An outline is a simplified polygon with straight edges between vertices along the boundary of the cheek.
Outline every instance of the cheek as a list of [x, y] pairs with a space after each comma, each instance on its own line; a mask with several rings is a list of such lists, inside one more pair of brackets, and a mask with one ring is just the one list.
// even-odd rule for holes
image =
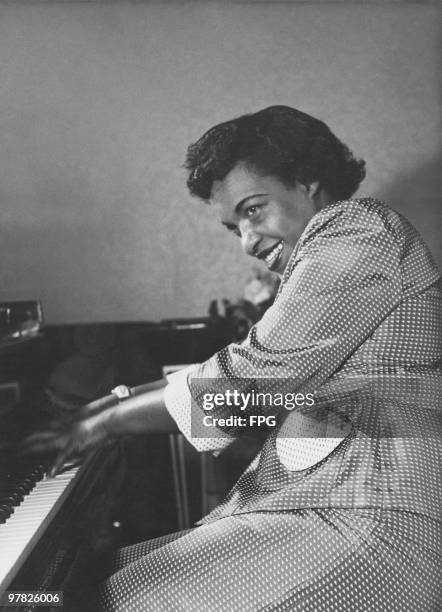
[[299, 234], [300, 224], [298, 219], [291, 215], [282, 215], [277, 221], [275, 225], [280, 233], [288, 238], [294, 238]]
[[262, 226], [270, 236], [277, 238], [283, 238], [288, 244], [295, 244], [302, 232], [302, 223], [297, 212], [292, 205], [286, 204], [274, 205], [265, 219]]
[[292, 246], [295, 246], [299, 239], [303, 231], [302, 223], [301, 225], [298, 221], [290, 220], [292, 221], [287, 221], [285, 232], [286, 242]]

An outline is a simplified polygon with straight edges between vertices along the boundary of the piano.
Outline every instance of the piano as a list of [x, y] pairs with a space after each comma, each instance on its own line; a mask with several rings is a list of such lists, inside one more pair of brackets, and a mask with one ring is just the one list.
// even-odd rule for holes
[[[81, 465], [66, 465], [62, 473], [53, 478], [47, 476], [51, 461], [27, 461], [15, 466], [13, 470], [5, 470], [3, 463], [0, 473], [0, 596], [7, 591], [65, 591], [65, 602], [72, 598], [71, 610], [88, 610], [87, 604], [78, 605], [78, 597], [90, 598], [94, 587], [93, 567], [103, 567], [103, 561], [115, 544], [104, 530], [111, 525], [110, 509], [99, 496], [106, 488], [104, 481], [115, 470], [115, 453], [108, 448], [98, 452]], [[18, 606], [12, 609], [26, 611], [34, 609], [28, 606]], [[97, 575], [95, 583], [102, 577]]]
[[[64, 591], [63, 610], [75, 612], [98, 609], [93, 601], [94, 585], [102, 577], [94, 574], [94, 568], [104, 569], [103, 561], [115, 545], [112, 527], [112, 498], [109, 493], [118, 495], [118, 467], [120, 463], [120, 450], [117, 445], [106, 447], [90, 456], [81, 464], [64, 466], [62, 473], [53, 478], [47, 476], [53, 461], [52, 456], [24, 457], [16, 452], [21, 438], [38, 426], [38, 378], [40, 386], [44, 376], [39, 367], [42, 345], [39, 339], [28, 343], [22, 341], [0, 348], [0, 597], [7, 591]], [[17, 604], [0, 609], [27, 611], [35, 609], [32, 605]], [[33, 379], [27, 375], [28, 364], [32, 371]]]
[[[95, 608], [92, 601], [96, 583], [101, 579], [101, 575], [94, 576], [94, 568], [101, 567], [115, 543], [105, 529], [111, 525], [111, 510], [99, 495], [107, 489], [104, 481], [110, 482], [115, 469], [115, 452], [109, 447], [87, 459], [82, 465], [65, 465], [63, 471], [53, 479], [47, 476], [51, 461], [27, 461], [8, 471], [1, 468], [0, 477], [0, 596], [7, 591], [64, 591], [66, 605], [71, 597], [71, 608], [63, 606], [64, 610], [81, 611]], [[12, 609], [24, 611], [33, 610], [32, 606], [18, 606]], [[85, 597], [85, 603], [79, 604], [81, 597]]]
[[[79, 466], [66, 466], [66, 471], [53, 479], [46, 477], [51, 465], [51, 457], [24, 459], [3, 449], [14, 440], [19, 447], [19, 439], [39, 426], [38, 399], [49, 373], [72, 354], [72, 346], [82, 340], [87, 350], [92, 339], [108, 337], [110, 330], [115, 335], [116, 379], [113, 385], [123, 382], [132, 386], [145, 382], [150, 363], [152, 380], [160, 375], [163, 363], [189, 363], [202, 360], [226, 343], [226, 332], [222, 329], [211, 329], [207, 322], [191, 321], [158, 324], [125, 324], [108, 330], [108, 326], [82, 326], [80, 337], [76, 326], [45, 327], [36, 337], [0, 343], [0, 594], [13, 590], [64, 591], [63, 612], [96, 612], [98, 607], [94, 600], [95, 586], [106, 573], [106, 563], [117, 546], [178, 530], [173, 502], [173, 494], [168, 483], [173, 480], [166, 443], [161, 439], [151, 440], [144, 451], [130, 443], [128, 458], [124, 448], [118, 444], [102, 449]], [[189, 499], [194, 500], [191, 519], [196, 521], [200, 517], [198, 477], [189, 481]], [[196, 452], [186, 457], [198, 469], [200, 458]], [[4, 608], [25, 611], [34, 609], [31, 605]], [[129, 486], [138, 493], [136, 499], [127, 497]], [[138, 440], [138, 447], [143, 446], [143, 440]]]
[[40, 463], [31, 473], [15, 480], [0, 498], [0, 563], [0, 595], [13, 580], [48, 527], [72, 489], [78, 472], [78, 468], [69, 469], [52, 480], [45, 477], [45, 466]]

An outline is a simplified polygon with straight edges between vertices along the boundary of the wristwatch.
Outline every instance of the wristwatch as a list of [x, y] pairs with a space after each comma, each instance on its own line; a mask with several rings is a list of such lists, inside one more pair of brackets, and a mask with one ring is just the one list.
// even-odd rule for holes
[[124, 385], [119, 385], [117, 386], [111, 390], [111, 393], [117, 397], [118, 401], [122, 401], [132, 396], [132, 392], [130, 388], [128, 386]]

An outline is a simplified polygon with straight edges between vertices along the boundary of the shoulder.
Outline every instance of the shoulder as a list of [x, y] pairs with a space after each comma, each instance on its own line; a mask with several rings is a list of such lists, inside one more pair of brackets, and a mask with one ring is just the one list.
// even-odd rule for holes
[[371, 198], [335, 202], [318, 212], [310, 221], [303, 233], [282, 277], [282, 284], [299, 282], [299, 275], [304, 275], [309, 283], [315, 275], [323, 281], [335, 283], [339, 279], [360, 279], [364, 276], [375, 275], [394, 276], [398, 274], [401, 256], [396, 230], [392, 223], [395, 212], [382, 202]]
[[348, 266], [364, 261], [365, 268], [368, 260], [375, 261], [379, 267], [400, 270], [404, 280], [404, 289], [422, 289], [437, 281], [439, 277], [439, 273], [429, 250], [420, 234], [405, 217], [382, 201], [372, 198], [362, 198], [336, 202], [319, 211], [310, 221], [303, 233], [285, 273], [285, 279], [289, 278], [291, 273], [302, 260], [308, 260], [314, 257], [335, 264], [338, 259]]
[[334, 202], [318, 212], [309, 222], [300, 239], [300, 247], [305, 245], [319, 235], [339, 235], [343, 237], [361, 234], [385, 232], [389, 233], [394, 241], [400, 241], [400, 220], [401, 216], [384, 202], [373, 198], [361, 198]]

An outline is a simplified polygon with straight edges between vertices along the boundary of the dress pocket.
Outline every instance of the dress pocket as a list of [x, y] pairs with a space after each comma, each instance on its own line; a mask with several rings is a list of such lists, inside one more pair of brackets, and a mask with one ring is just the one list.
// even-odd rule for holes
[[276, 440], [276, 449], [279, 461], [288, 471], [302, 471], [312, 467], [323, 460], [335, 450], [352, 432], [352, 424], [344, 418], [338, 418], [333, 412], [319, 419], [317, 413], [308, 415], [292, 412], [285, 420], [278, 433]]

